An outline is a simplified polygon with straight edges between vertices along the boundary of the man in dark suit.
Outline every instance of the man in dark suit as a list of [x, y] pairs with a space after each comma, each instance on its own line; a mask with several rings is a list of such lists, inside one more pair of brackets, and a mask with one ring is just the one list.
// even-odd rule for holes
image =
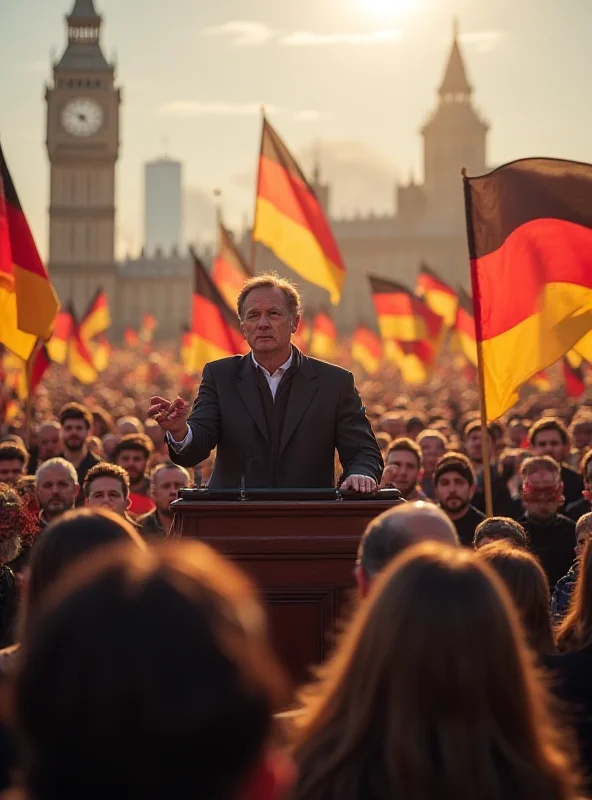
[[206, 364], [196, 401], [190, 414], [187, 404], [179, 397], [172, 402], [158, 396], [152, 397], [148, 416], [157, 420], [166, 431], [171, 461], [186, 467], [192, 467], [206, 458], [213, 448], [217, 447], [215, 467], [209, 484], [211, 488], [264, 487], [329, 487], [334, 485], [334, 453], [337, 449], [343, 469], [341, 488], [364, 492], [375, 492], [383, 469], [382, 457], [350, 372], [334, 365], [305, 356], [291, 344], [291, 335], [296, 332], [300, 318], [300, 297], [292, 283], [274, 276], [264, 275], [250, 279], [242, 289], [237, 302], [242, 331], [251, 349], [249, 355], [226, 358]]

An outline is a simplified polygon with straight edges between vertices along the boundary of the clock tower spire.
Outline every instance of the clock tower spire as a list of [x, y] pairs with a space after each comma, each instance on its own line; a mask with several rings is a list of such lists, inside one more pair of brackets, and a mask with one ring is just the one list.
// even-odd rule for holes
[[47, 147], [50, 164], [49, 247], [49, 270], [63, 306], [72, 302], [77, 312], [81, 314], [97, 288], [103, 285], [113, 305], [117, 270], [115, 260], [115, 171], [119, 146], [119, 115], [120, 93], [115, 84], [115, 68], [106, 59], [101, 48], [102, 17], [98, 14], [93, 0], [75, 0], [72, 10], [67, 16], [67, 45], [60, 59], [53, 64], [53, 81], [46, 89], [47, 117]]

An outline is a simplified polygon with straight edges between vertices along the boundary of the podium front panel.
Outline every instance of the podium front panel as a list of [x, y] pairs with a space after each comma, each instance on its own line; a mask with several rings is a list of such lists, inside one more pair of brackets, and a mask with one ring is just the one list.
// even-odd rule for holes
[[173, 537], [199, 538], [234, 561], [249, 574], [258, 586], [267, 606], [269, 635], [276, 652], [296, 683], [300, 683], [311, 677], [311, 668], [325, 660], [332, 649], [336, 631], [354, 603], [355, 589], [354, 570], [359, 540], [368, 522], [393, 504], [378, 501], [224, 502], [200, 502], [181, 500], [174, 502]]

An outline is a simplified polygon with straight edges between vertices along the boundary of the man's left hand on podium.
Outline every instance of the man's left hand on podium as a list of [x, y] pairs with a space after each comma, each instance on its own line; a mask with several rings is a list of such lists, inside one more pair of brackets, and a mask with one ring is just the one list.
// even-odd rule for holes
[[349, 476], [340, 486], [340, 490], [350, 490], [362, 493], [372, 493], [376, 492], [378, 487], [376, 481], [372, 478], [367, 476], [354, 474]]

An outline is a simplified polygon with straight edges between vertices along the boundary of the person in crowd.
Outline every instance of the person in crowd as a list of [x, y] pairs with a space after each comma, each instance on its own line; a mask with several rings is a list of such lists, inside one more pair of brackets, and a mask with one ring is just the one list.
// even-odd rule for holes
[[416, 442], [418, 437], [426, 427], [426, 420], [424, 416], [420, 414], [414, 414], [407, 419], [405, 427], [405, 436]]
[[190, 477], [186, 469], [171, 462], [165, 462], [153, 468], [150, 475], [150, 493], [155, 505], [155, 510], [137, 519], [145, 538], [165, 538], [169, 533], [173, 520], [173, 514], [170, 509], [170, 504], [177, 499], [179, 490], [190, 486]]
[[38, 427], [35, 438], [36, 444], [30, 450], [30, 457], [28, 467], [29, 475], [35, 475], [38, 465], [50, 459], [61, 455], [62, 449], [60, 434], [61, 428], [60, 423], [56, 420], [49, 420]]
[[389, 446], [386, 457], [386, 464], [380, 484], [382, 488], [389, 487], [397, 488], [405, 500], [412, 501], [426, 499], [418, 483], [422, 465], [422, 452], [419, 446], [410, 438], [400, 438], [394, 440]]
[[78, 403], [72, 402], [63, 406], [60, 412], [59, 419], [61, 427], [61, 435], [63, 451], [63, 457], [73, 465], [77, 472], [79, 485], [83, 486], [87, 472], [98, 463], [99, 459], [88, 450], [87, 441], [92, 423], [92, 417], [90, 411], [84, 406]]
[[363, 493], [375, 493], [382, 475], [383, 460], [351, 373], [343, 368], [306, 356], [291, 344], [291, 336], [297, 332], [301, 314], [299, 293], [291, 282], [272, 274], [263, 274], [247, 279], [238, 295], [237, 307], [241, 330], [251, 350], [247, 355], [216, 360], [205, 366], [197, 398], [191, 411], [181, 396], [171, 402], [158, 395], [151, 396], [147, 417], [155, 418], [166, 431], [171, 460], [191, 469], [217, 447], [215, 465], [210, 481], [211, 488], [260, 487], [327, 487], [335, 485], [335, 453], [336, 449], [343, 469], [340, 488]]
[[421, 489], [426, 497], [433, 500], [435, 496], [434, 482], [433, 477], [436, 466], [440, 458], [446, 453], [447, 441], [444, 435], [433, 428], [429, 428], [422, 431], [418, 436], [416, 440], [422, 451], [423, 472], [420, 483]]
[[115, 449], [121, 438], [118, 434], [114, 434], [108, 433], [103, 437], [102, 442], [102, 447], [105, 460], [112, 462], [114, 457]]
[[580, 415], [576, 414], [572, 421], [568, 431], [572, 444], [572, 448], [568, 459], [569, 465], [576, 469], [580, 468], [580, 464], [583, 457], [592, 446], [592, 415], [589, 410]]
[[556, 417], [543, 417], [532, 425], [529, 434], [530, 449], [536, 457], [546, 455], [552, 457], [561, 467], [561, 480], [563, 484], [564, 508], [581, 499], [584, 486], [582, 479], [576, 470], [569, 466], [566, 462], [569, 456], [571, 445], [570, 437], [563, 423]]
[[520, 417], [516, 417], [509, 422], [508, 429], [509, 438], [513, 447], [517, 449], [523, 448], [528, 441], [528, 433], [530, 426], [530, 421]]
[[393, 439], [400, 438], [405, 435], [406, 427], [406, 421], [405, 416], [403, 413], [395, 411], [390, 411], [382, 415], [378, 424], [378, 429], [388, 434]]
[[169, 460], [168, 451], [166, 440], [165, 432], [156, 420], [148, 418], [144, 425], [145, 435], [151, 440], [153, 447], [153, 453], [151, 459], [152, 466]]
[[18, 588], [14, 573], [9, 565], [16, 559], [20, 550], [21, 536], [32, 527], [32, 521], [26, 510], [24, 503], [14, 487], [4, 483], [0, 483], [0, 647], [6, 647], [13, 643], [15, 636], [15, 625], [18, 606]]
[[35, 488], [40, 508], [39, 519], [39, 527], [42, 531], [53, 520], [74, 507], [80, 488], [76, 470], [72, 464], [64, 458], [56, 457], [43, 462], [39, 467], [35, 476]]
[[566, 615], [570, 606], [574, 588], [577, 582], [581, 558], [586, 544], [592, 533], [592, 513], [590, 512], [580, 517], [576, 524], [575, 531], [575, 560], [565, 576], [558, 580], [552, 595], [551, 610], [554, 623], [558, 625]]
[[124, 416], [118, 419], [116, 426], [116, 432], [122, 437], [126, 435], [135, 434], [144, 434], [144, 427], [142, 422], [136, 416], [129, 416]]
[[[486, 507], [483, 468], [482, 437], [480, 420], [472, 420], [466, 425], [463, 438], [465, 451], [471, 462], [476, 476], [475, 489], [472, 500], [474, 507], [483, 513]], [[498, 468], [498, 441], [495, 437], [500, 435], [497, 429], [491, 426], [487, 429], [489, 434], [490, 461], [493, 513], [500, 516], [513, 516], [516, 512], [516, 505], [512, 501], [506, 481]]]
[[115, 428], [112, 416], [105, 408], [97, 407], [91, 410], [92, 421], [91, 434], [102, 440], [106, 435], [113, 432]]
[[572, 564], [575, 535], [575, 523], [557, 512], [564, 502], [560, 465], [550, 456], [537, 456], [524, 461], [521, 468], [522, 486], [522, 501], [526, 510], [525, 514], [519, 521], [526, 532], [529, 540], [529, 548], [539, 559], [546, 573], [552, 591], [558, 580], [566, 574]]
[[106, 462], [100, 462], [88, 472], [83, 488], [85, 503], [91, 508], [107, 508], [118, 514], [135, 526], [136, 524], [128, 515], [130, 503], [130, 484], [128, 472], [117, 465]]
[[439, 460], [434, 473], [435, 499], [454, 524], [461, 542], [464, 546], [472, 547], [476, 526], [484, 519], [485, 515], [472, 506], [471, 502], [475, 489], [475, 473], [468, 457], [460, 453], [449, 453]]
[[384, 460], [389, 446], [392, 440], [389, 434], [385, 432], [379, 431], [374, 434]]
[[115, 464], [127, 470], [130, 480], [130, 512], [137, 515], [148, 513], [154, 510], [155, 506], [150, 496], [150, 479], [147, 474], [151, 457], [153, 452], [153, 444], [149, 437], [144, 434], [125, 434], [114, 449], [113, 456]]
[[583, 455], [580, 468], [583, 484], [582, 497], [566, 506], [564, 514], [575, 522], [583, 515], [589, 513], [592, 509], [591, 501], [592, 499], [592, 449]]
[[274, 714], [286, 702], [286, 679], [268, 644], [266, 618], [249, 581], [237, 568], [203, 544], [196, 542], [164, 546], [154, 553], [127, 546], [94, 558], [55, 589], [52, 603], [30, 630], [17, 680], [15, 706], [22, 756], [24, 789], [34, 798], [207, 798], [211, 800], [280, 800], [287, 795], [295, 775], [290, 757], [273, 745]]
[[589, 538], [583, 552], [579, 574], [573, 592], [573, 599], [567, 614], [559, 625], [556, 634], [558, 654], [547, 657], [546, 664], [550, 671], [550, 684], [569, 711], [568, 720], [574, 724], [582, 758], [582, 764], [586, 769], [587, 786], [588, 792], [592, 791], [592, 683], [589, 678], [592, 673], [592, 545]]
[[147, 547], [136, 528], [120, 515], [108, 508], [87, 507], [73, 509], [54, 519], [39, 536], [31, 558], [27, 591], [27, 601], [22, 611], [21, 630], [25, 640], [31, 628], [42, 612], [46, 593], [62, 575], [66, 575], [77, 560], [88, 557], [98, 549], [114, 544], [127, 542], [143, 550]]
[[515, 547], [524, 549], [528, 549], [528, 538], [526, 532], [520, 523], [511, 518], [505, 517], [491, 517], [483, 520], [476, 528], [473, 540], [473, 546], [476, 551], [484, 546], [499, 541], [504, 541]]
[[13, 487], [21, 498], [27, 518], [27, 525], [20, 530], [20, 542], [19, 553], [16, 558], [8, 563], [17, 580], [17, 584], [22, 585], [32, 548], [40, 530], [40, 524], [39, 519], [40, 509], [35, 486], [35, 476], [25, 475], [20, 478]]
[[519, 620], [505, 587], [490, 567], [466, 549], [455, 549], [434, 543], [422, 543], [402, 553], [385, 569], [328, 663], [321, 668], [318, 681], [301, 693], [300, 708], [293, 721], [294, 752], [299, 771], [293, 800], [373, 800], [450, 798], [456, 800], [499, 800], [503, 798], [544, 798], [548, 800], [575, 800], [579, 795], [578, 773], [574, 767], [571, 744], [555, 718], [545, 686], [531, 660]]
[[498, 471], [506, 485], [512, 501], [512, 518], [517, 519], [523, 515], [523, 508], [521, 498], [521, 484], [520, 469], [523, 462], [526, 458], [530, 458], [532, 454], [529, 450], [513, 448], [506, 448], [500, 455], [498, 466]]
[[454, 547], [460, 547], [460, 540], [453, 524], [445, 513], [434, 504], [420, 501], [401, 504], [382, 513], [368, 523], [359, 545], [355, 571], [355, 575], [360, 597], [364, 598], [368, 596], [370, 589], [377, 577], [394, 558], [411, 546], [426, 541], [434, 541]]
[[504, 583], [510, 594], [520, 615], [527, 641], [532, 650], [540, 656], [555, 652], [555, 646], [549, 609], [550, 597], [549, 585], [544, 571], [538, 560], [523, 547], [516, 547], [507, 540], [493, 542], [480, 548], [477, 555], [491, 566]]
[[19, 479], [27, 474], [28, 456], [27, 450], [22, 446], [18, 444], [9, 442], [5, 442], [0, 445], [0, 482], [11, 484], [15, 484]]
[[103, 451], [102, 442], [97, 436], [90, 435], [87, 440], [88, 451], [100, 460], [104, 460], [104, 455]]

